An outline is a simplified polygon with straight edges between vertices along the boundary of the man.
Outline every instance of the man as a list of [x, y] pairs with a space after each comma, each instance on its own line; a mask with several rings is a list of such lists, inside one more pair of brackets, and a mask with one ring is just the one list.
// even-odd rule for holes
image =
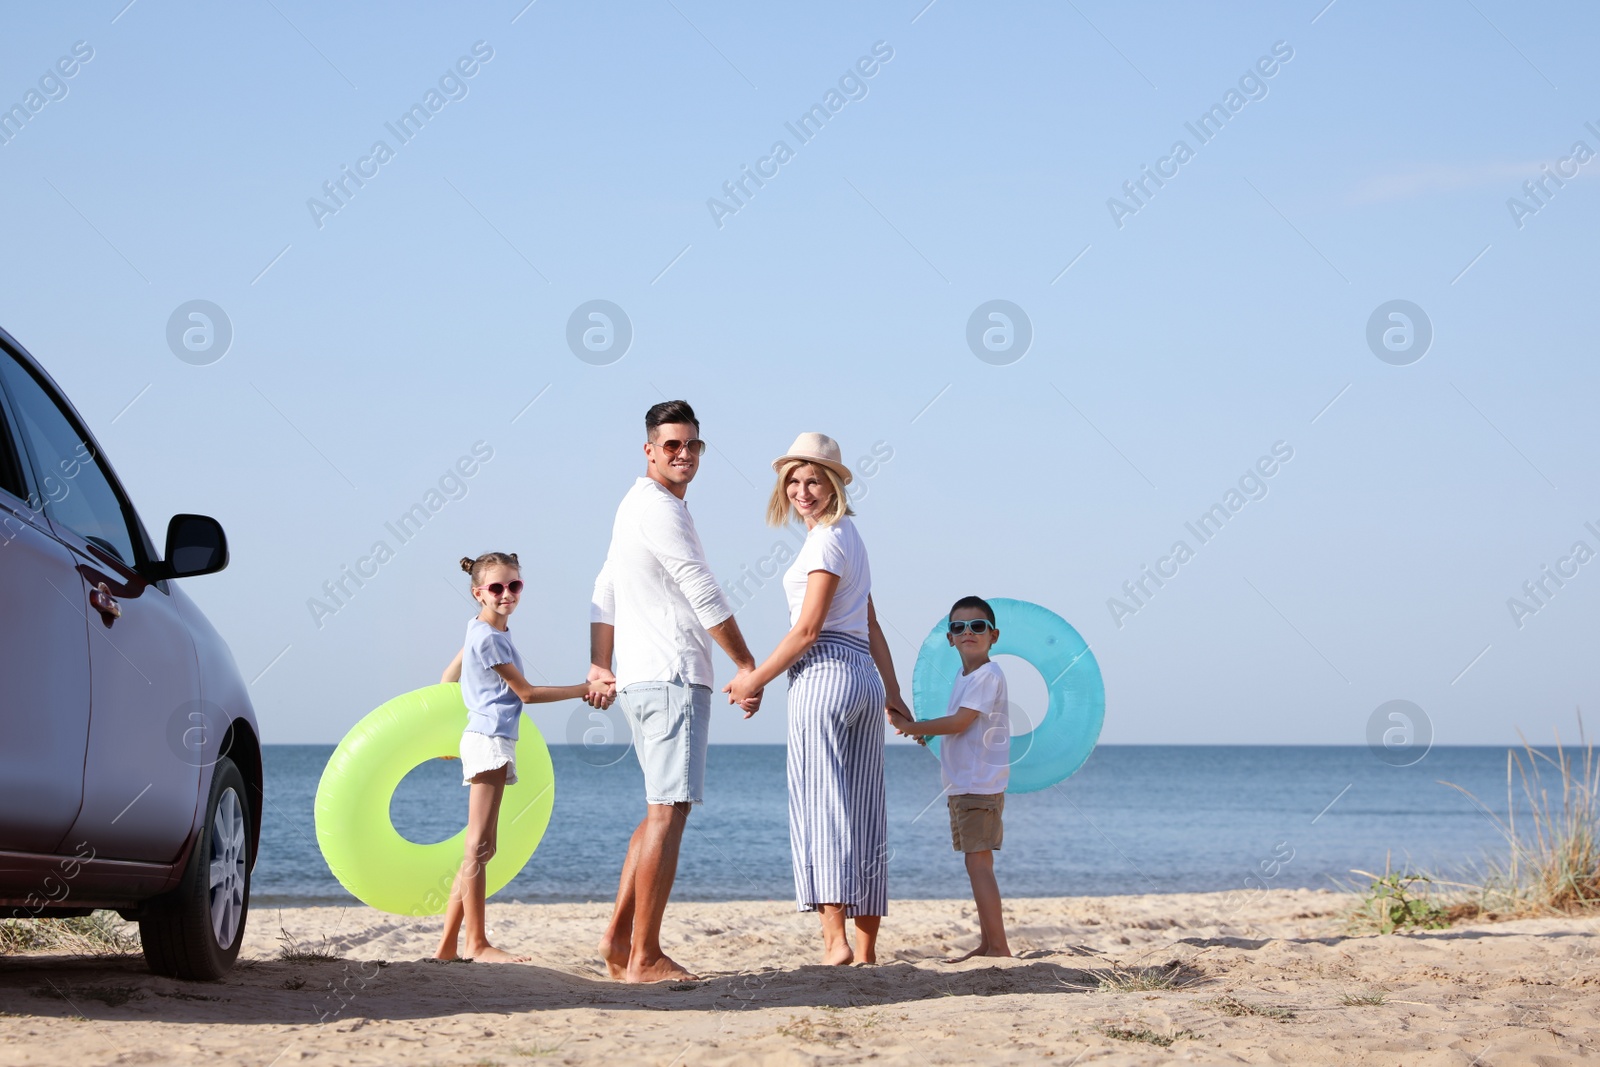
[[[726, 600], [706, 562], [704, 551], [683, 498], [704, 450], [697, 419], [687, 401], [665, 401], [645, 413], [647, 476], [639, 478], [617, 509], [610, 547], [591, 599], [591, 680], [611, 684], [628, 720], [645, 780], [647, 811], [632, 836], [621, 874], [614, 914], [599, 946], [612, 977], [632, 982], [696, 979], [661, 950], [660, 926], [674, 880], [682, 836], [691, 805], [702, 802], [713, 677], [710, 638], [714, 638], [743, 674], [756, 666]], [[760, 707], [759, 692], [740, 704], [748, 719]]]

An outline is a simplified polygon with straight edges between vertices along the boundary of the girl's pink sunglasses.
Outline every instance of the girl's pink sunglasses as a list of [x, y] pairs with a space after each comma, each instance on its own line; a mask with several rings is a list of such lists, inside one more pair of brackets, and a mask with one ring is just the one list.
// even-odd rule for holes
[[474, 587], [473, 591], [488, 589], [492, 596], [498, 597], [508, 590], [513, 596], [520, 595], [524, 584], [521, 579], [510, 582], [507, 586], [497, 582]]

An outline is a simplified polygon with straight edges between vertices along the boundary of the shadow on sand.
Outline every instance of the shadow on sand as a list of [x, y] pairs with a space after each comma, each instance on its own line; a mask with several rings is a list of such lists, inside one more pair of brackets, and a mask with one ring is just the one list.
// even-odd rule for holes
[[603, 1008], [614, 1010], [725, 1012], [749, 1008], [889, 1005], [950, 996], [1063, 995], [1095, 989], [1104, 973], [1037, 960], [1009, 960], [993, 966], [976, 963], [939, 971], [901, 961], [872, 967], [801, 966], [792, 969], [713, 975], [699, 982], [630, 986], [587, 975], [533, 965], [442, 964], [425, 961], [330, 960], [325, 962], [243, 961], [219, 983], [189, 983], [153, 976], [139, 957], [73, 957], [40, 955], [0, 958], [0, 1011], [15, 1015], [112, 1021], [138, 1020], [180, 1023], [293, 1024], [434, 1018], [479, 1013], [514, 1014], [544, 1009]]

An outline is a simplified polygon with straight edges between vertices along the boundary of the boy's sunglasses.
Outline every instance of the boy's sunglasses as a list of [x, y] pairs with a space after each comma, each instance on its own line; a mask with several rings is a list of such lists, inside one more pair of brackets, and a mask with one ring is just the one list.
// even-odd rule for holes
[[970, 630], [973, 634], [980, 635], [998, 629], [986, 619], [977, 619], [974, 620], [949, 621], [948, 632], [953, 635], [960, 635], [966, 633]]
[[686, 442], [673, 439], [653, 443], [658, 447], [662, 448], [669, 457], [675, 456], [682, 450], [687, 448], [690, 454], [697, 457], [704, 453], [707, 444], [704, 440], [696, 438]]
[[521, 579], [512, 581], [507, 585], [498, 582], [474, 587], [473, 591], [488, 590], [492, 596], [498, 597], [508, 590], [513, 596], [520, 595], [524, 584]]

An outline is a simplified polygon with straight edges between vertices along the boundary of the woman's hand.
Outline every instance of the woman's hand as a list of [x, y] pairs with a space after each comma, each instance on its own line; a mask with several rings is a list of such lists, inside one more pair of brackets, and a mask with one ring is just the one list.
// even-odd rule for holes
[[886, 702], [886, 714], [890, 724], [900, 736], [909, 736], [920, 745], [927, 746], [927, 736], [915, 732], [915, 720], [901, 698], [897, 694]]
[[904, 700], [900, 692], [897, 690], [887, 695], [885, 704], [886, 711], [892, 714], [896, 713], [911, 721], [916, 721], [910, 707]]
[[753, 684], [754, 674], [750, 669], [740, 669], [722, 691], [728, 694], [730, 703], [739, 705], [745, 712], [747, 718], [754, 714], [759, 708], [762, 691], [762, 687]]

